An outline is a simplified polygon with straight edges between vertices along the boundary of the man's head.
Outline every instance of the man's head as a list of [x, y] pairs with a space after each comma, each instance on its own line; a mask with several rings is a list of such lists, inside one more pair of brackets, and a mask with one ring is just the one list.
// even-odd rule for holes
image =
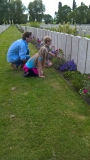
[[47, 36], [45, 36], [44, 38], [44, 42], [48, 47], [50, 45], [52, 41], [51, 37]]
[[22, 39], [27, 41], [27, 43], [31, 42], [32, 38], [32, 32], [24, 32], [22, 38]]

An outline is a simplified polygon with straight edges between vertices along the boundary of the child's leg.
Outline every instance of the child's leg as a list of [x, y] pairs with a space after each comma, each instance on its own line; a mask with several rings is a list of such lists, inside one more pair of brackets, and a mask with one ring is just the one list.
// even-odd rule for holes
[[48, 61], [45, 62], [45, 67], [49, 67], [47, 68], [52, 67], [52, 62]]
[[43, 71], [41, 69], [41, 76], [43, 76]]
[[28, 71], [25, 71], [23, 75], [25, 77], [38, 76], [38, 72], [36, 68], [32, 68], [34, 69], [28, 69]]

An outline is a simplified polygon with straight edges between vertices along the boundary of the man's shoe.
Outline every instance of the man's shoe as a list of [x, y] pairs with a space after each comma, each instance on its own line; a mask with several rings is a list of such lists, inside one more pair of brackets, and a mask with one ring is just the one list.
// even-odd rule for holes
[[11, 63], [11, 67], [16, 70], [19, 68], [15, 65], [17, 64]]

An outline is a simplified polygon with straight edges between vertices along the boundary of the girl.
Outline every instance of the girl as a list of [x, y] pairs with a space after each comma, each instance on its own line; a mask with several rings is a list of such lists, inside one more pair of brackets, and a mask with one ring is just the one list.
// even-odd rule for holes
[[26, 63], [23, 68], [24, 72], [24, 76], [23, 74], [24, 77], [36, 76], [43, 77], [41, 78], [45, 77], [43, 74], [43, 70], [45, 66], [45, 63], [48, 52], [48, 51], [44, 46], [42, 47], [41, 48], [38, 53], [37, 53], [29, 59]]

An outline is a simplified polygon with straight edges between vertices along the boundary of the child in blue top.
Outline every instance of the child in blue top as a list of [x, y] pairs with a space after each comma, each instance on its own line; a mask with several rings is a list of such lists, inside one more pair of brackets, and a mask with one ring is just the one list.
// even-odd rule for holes
[[47, 58], [48, 50], [45, 48], [47, 47], [41, 47], [41, 48], [38, 53], [37, 53], [29, 59], [26, 63], [23, 68], [24, 72], [24, 77], [37, 76], [38, 76], [42, 78], [46, 76], [43, 75], [43, 70], [45, 66], [46, 56]]

